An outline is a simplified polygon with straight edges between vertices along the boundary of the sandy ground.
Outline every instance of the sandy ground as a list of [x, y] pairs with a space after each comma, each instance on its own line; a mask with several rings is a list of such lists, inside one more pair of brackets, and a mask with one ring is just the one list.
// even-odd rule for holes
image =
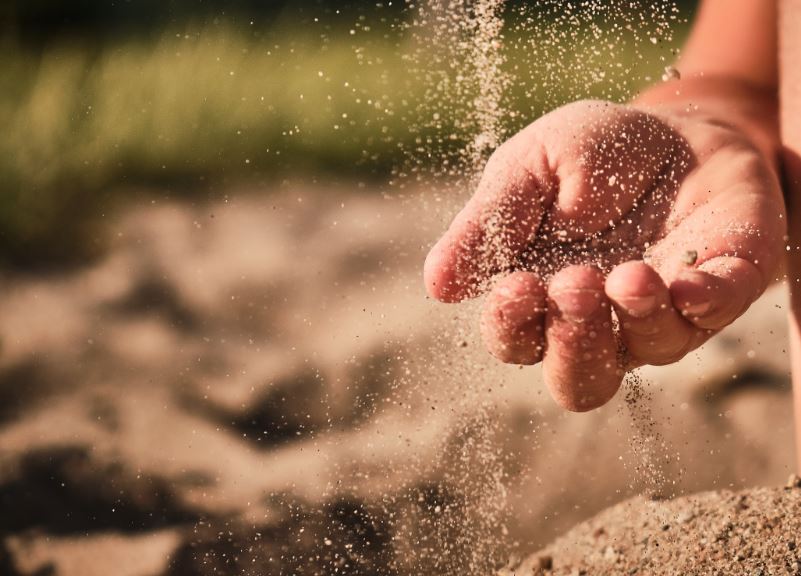
[[626, 574], [680, 576], [703, 574], [730, 575], [751, 574], [796, 576], [801, 573], [801, 551], [798, 546], [801, 533], [801, 479], [795, 477], [783, 488], [757, 488], [737, 492], [725, 491], [708, 492], [661, 502], [638, 497], [615, 506], [573, 529], [553, 543], [521, 564], [503, 572], [503, 576], [526, 575]]
[[[85, 267], [46, 274], [1, 273], [0, 283], [0, 574], [79, 576], [122, 574], [132, 576], [226, 574], [486, 574], [499, 555], [527, 556], [578, 522], [647, 488], [650, 476], [634, 447], [632, 416], [620, 397], [600, 410], [581, 415], [560, 413], [542, 389], [538, 367], [522, 369], [498, 365], [479, 347], [475, 332], [476, 306], [446, 306], [426, 300], [419, 275], [424, 254], [462, 199], [414, 192], [281, 187], [276, 189], [233, 191], [222, 200], [194, 206], [167, 201], [143, 202], [109, 223], [112, 239], [107, 255]], [[657, 436], [656, 464], [670, 494], [782, 484], [793, 469], [791, 405], [784, 319], [786, 293], [778, 285], [731, 328], [675, 366], [642, 370]]]

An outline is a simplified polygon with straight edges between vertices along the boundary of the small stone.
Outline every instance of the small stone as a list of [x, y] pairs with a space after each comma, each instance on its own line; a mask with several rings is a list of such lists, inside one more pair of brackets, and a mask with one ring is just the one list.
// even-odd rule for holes
[[664, 72], [662, 75], [662, 80], [666, 82], [672, 80], [679, 80], [681, 77], [679, 70], [672, 66], [668, 66], [664, 68]]
[[695, 250], [687, 250], [682, 256], [682, 262], [686, 265], [690, 266], [695, 264], [698, 258], [698, 252]]
[[787, 542], [787, 544], [788, 550], [793, 551], [795, 550], [797, 546], [795, 541], [793, 540]]
[[795, 474], [791, 474], [789, 477], [785, 486], [786, 489], [792, 489], [801, 488], [801, 477]]
[[460, 340], [457, 342], [457, 346], [461, 348], [465, 348], [468, 347], [468, 342], [465, 340]]
[[734, 528], [733, 524], [731, 522], [727, 522], [720, 530], [715, 537], [715, 541], [718, 542], [724, 541], [729, 539]]
[[551, 570], [553, 566], [553, 560], [552, 556], [548, 555], [538, 556], [536, 567], [540, 570]]

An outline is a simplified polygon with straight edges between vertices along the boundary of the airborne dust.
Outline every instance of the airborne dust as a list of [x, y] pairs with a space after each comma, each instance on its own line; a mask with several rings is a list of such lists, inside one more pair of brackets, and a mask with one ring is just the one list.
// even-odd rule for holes
[[[330, 486], [331, 503], [320, 509], [291, 501], [276, 533], [290, 534], [290, 542], [280, 549], [262, 531], [198, 524], [198, 543], [178, 558], [176, 574], [181, 573], [182, 561], [214, 574], [215, 567], [236, 567], [244, 574], [261, 574], [259, 566], [274, 567], [282, 573], [322, 574], [484, 576], [494, 574], [522, 551], [509, 533], [511, 470], [519, 477], [526, 475], [507, 446], [511, 429], [497, 411], [496, 396], [511, 385], [492, 368], [497, 363], [484, 351], [478, 329], [481, 298], [457, 305], [438, 305], [432, 323], [439, 325], [432, 340], [412, 343], [397, 360], [403, 368], [384, 401], [395, 406], [401, 416], [385, 415], [374, 422], [376, 446], [397, 446], [399, 455], [387, 468], [375, 470], [355, 457], [350, 469], [341, 469], [341, 485]], [[423, 80], [425, 92], [409, 131], [420, 134], [404, 165], [397, 168], [394, 183], [400, 192], [412, 181], [422, 182], [430, 192], [420, 197], [426, 210], [441, 216], [443, 228], [476, 188], [488, 158], [505, 140], [544, 113], [566, 102], [589, 97], [624, 102], [642, 86], [660, 79], [637, 74], [643, 65], [666, 70], [674, 58], [672, 28], [683, 19], [674, 1], [641, 2], [588, 0], [515, 3], [502, 0], [428, 0], [408, 5], [408, 20], [404, 22], [406, 72]], [[535, 265], [544, 278], [570, 263], [592, 263], [608, 268], [611, 261], [644, 253], [649, 244], [641, 238], [621, 251], [620, 236], [591, 235], [571, 245], [547, 240], [576, 232], [549, 227], [546, 222], [529, 255], [540, 256], [522, 264], [508, 249], [502, 233], [490, 234], [485, 249], [493, 254], [486, 265], [506, 269]], [[670, 484], [661, 467], [670, 449], [663, 443], [648, 404], [648, 387], [634, 375], [624, 383], [625, 409], [630, 413], [630, 454], [621, 454], [631, 485], [665, 496]], [[393, 428], [393, 417], [418, 418], [416, 437], [405, 437]], [[607, 186], [623, 185], [622, 166], [606, 166], [600, 176]], [[349, 495], [349, 482], [373, 485], [369, 500]], [[649, 197], [650, 209], [667, 209], [670, 197]], [[534, 447], [548, 431], [534, 425], [531, 443]], [[489, 220], [488, 227], [501, 231], [503, 222]], [[599, 147], [616, 145], [599, 134]], [[533, 382], [539, 367], [527, 368]], [[390, 95], [381, 98], [389, 111]], [[347, 476], [358, 468], [359, 479]], [[418, 358], [437, 359], [423, 365]]]
[[[510, 136], [539, 115], [565, 101], [589, 97], [619, 100], [655, 78], [634, 76], [633, 69], [645, 57], [643, 47], [672, 42], [672, 26], [682, 18], [674, 2], [635, 3], [586, 1], [573, 3], [554, 0], [513, 5], [502, 0], [429, 0], [418, 7], [410, 28], [415, 46], [408, 60], [416, 73], [424, 75], [429, 86], [423, 115], [439, 133], [410, 154], [409, 173], [434, 174], [446, 202], [431, 207], [444, 211], [457, 209], [478, 184], [489, 155]], [[479, 303], [469, 302], [452, 311], [450, 325], [442, 330], [435, 348], [445, 359], [437, 368], [436, 378], [459, 382], [461, 394], [442, 399], [458, 416], [451, 422], [450, 442], [442, 443], [442, 457], [450, 463], [441, 483], [459, 504], [457, 512], [434, 505], [436, 520], [424, 519], [412, 532], [398, 531], [396, 539], [405, 542], [404, 551], [423, 560], [416, 567], [425, 573], [482, 575], [491, 574], [515, 555], [515, 544], [507, 537], [509, 469], [513, 455], [505, 454], [501, 440], [503, 430], [488, 395], [503, 382], [487, 381], [481, 368], [485, 354], [476, 331]], [[620, 407], [629, 415], [631, 452], [623, 457], [632, 486], [656, 498], [668, 497], [677, 479], [668, 478], [664, 470], [671, 454], [650, 407], [651, 391], [636, 371], [627, 375], [620, 394], [625, 397]], [[608, 270], [612, 262], [642, 256], [653, 238], [640, 231], [627, 250], [620, 250], [620, 237], [591, 236], [570, 246], [547, 240], [566, 232], [548, 228], [546, 221], [533, 251], [548, 251], [534, 267], [544, 279], [570, 263], [592, 263]], [[489, 216], [486, 266], [502, 270], [528, 266], [508, 251], [502, 225]], [[530, 53], [530, 68], [511, 66], [506, 56], [511, 49]], [[678, 71], [670, 65], [675, 54], [667, 51], [659, 56], [665, 81], [678, 77]], [[669, 211], [672, 196], [668, 193], [644, 199], [651, 209]], [[449, 154], [447, 145], [455, 129], [468, 144], [455, 154]], [[611, 184], [619, 174], [627, 167], [605, 166]], [[544, 108], [521, 115], [528, 102], [536, 102]], [[614, 256], [598, 256], [599, 247]], [[634, 141], [627, 143], [635, 149], [641, 143]], [[419, 380], [431, 386], [429, 376]], [[576, 61], [577, 52], [586, 56]]]

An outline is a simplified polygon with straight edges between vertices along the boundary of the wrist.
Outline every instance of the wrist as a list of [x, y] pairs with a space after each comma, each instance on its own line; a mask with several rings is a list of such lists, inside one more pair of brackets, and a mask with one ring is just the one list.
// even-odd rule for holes
[[685, 117], [702, 116], [730, 126], [742, 132], [764, 156], [774, 170], [778, 173], [779, 159], [781, 151], [778, 120], [778, 96], [775, 88], [754, 84], [747, 81], [725, 77], [696, 77], [666, 82], [649, 87], [633, 100], [633, 104], [666, 112], [671, 115]]

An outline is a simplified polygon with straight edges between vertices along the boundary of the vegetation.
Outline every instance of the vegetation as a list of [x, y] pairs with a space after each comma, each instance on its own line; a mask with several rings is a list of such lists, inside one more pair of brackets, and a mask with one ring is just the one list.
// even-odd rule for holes
[[[369, 18], [358, 16], [326, 22], [310, 18], [302, 23], [276, 19], [270, 27], [209, 23], [91, 43], [70, 36], [32, 47], [16, 39], [0, 45], [4, 74], [0, 75], [0, 235], [0, 262], [26, 262], [81, 257], [92, 245], [92, 217], [107, 211], [119, 199], [156, 183], [176, 194], [203, 194], [215, 183], [254, 179], [264, 180], [299, 173], [311, 178], [324, 174], [385, 178], [433, 137], [444, 155], [464, 147], [467, 135], [456, 129], [456, 118], [468, 104], [432, 102], [431, 76], [421, 72], [427, 62], [408, 57], [420, 49], [395, 13], [384, 16], [378, 11]], [[551, 70], [546, 64], [554, 59], [563, 67], [593, 60], [589, 35], [586, 43], [573, 41], [569, 53], [541, 53], [532, 63], [529, 42], [508, 41], [509, 71], [515, 75], [510, 100], [509, 130], [515, 129], [546, 109], [575, 96], [576, 87], [566, 80], [541, 89], [538, 78], [566, 78], [564, 70]], [[585, 90], [587, 95], [622, 98], [651, 76], [657, 77], [674, 44], [653, 46], [650, 54], [622, 52], [616, 60], [597, 64], [629, 72], [637, 66], [636, 83], [616, 87], [603, 83]], [[433, 111], [446, 104], [436, 122], [431, 121]]]

